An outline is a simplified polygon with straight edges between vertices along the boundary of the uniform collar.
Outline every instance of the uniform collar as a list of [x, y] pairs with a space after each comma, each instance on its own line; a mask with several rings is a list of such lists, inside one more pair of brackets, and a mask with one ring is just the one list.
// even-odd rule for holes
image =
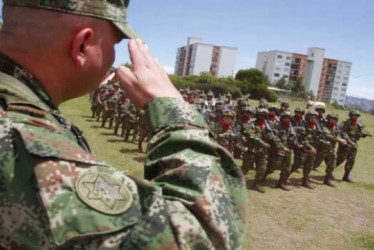
[[13, 77], [20, 81], [36, 94], [50, 109], [54, 110], [58, 110], [52, 99], [48, 94], [46, 90], [35, 76], [26, 69], [2, 53], [0, 53], [0, 71]]

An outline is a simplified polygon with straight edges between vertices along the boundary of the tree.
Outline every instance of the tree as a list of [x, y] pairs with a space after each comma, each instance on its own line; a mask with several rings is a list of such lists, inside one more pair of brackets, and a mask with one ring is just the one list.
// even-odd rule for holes
[[252, 68], [253, 69], [243, 69], [238, 71], [235, 77], [236, 80], [244, 81], [248, 81], [253, 84], [257, 85], [258, 84], [268, 84], [268, 79], [264, 73], [256, 69]]
[[275, 86], [280, 89], [286, 89], [287, 82], [284, 76], [276, 82]]
[[293, 82], [291, 89], [291, 91], [294, 95], [299, 96], [303, 95], [305, 91], [304, 88], [302, 81], [302, 78], [298, 78], [295, 82]]
[[208, 72], [201, 72], [199, 78], [199, 82], [202, 83], [212, 83], [214, 81], [215, 77], [211, 74]]

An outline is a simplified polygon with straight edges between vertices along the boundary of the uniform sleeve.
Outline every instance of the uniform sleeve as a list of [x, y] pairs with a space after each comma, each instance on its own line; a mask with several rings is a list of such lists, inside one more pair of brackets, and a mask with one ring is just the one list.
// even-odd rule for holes
[[207, 248], [226, 249], [239, 249], [243, 244], [246, 200], [247, 195], [245, 189], [242, 173], [229, 154], [211, 138], [208, 127], [200, 114], [190, 105], [177, 99], [169, 98], [160, 98], [149, 103], [146, 111], [151, 131], [154, 135], [150, 142], [148, 155], [145, 164], [145, 178], [157, 184], [161, 189], [169, 215], [169, 224], [181, 249], [203, 249]]

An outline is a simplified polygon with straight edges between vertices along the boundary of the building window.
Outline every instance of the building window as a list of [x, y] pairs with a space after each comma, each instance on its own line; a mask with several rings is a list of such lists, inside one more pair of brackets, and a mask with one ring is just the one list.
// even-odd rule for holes
[[344, 93], [339, 96], [344, 97], [345, 97], [345, 94]]
[[285, 66], [290, 66], [291, 65], [288, 61], [287, 63], [286, 61]]
[[275, 73], [274, 76], [275, 77], [279, 77], [281, 75], [279, 73]]
[[347, 83], [343, 83], [342, 86], [347, 86]]
[[347, 80], [348, 80], [348, 77], [345, 77], [342, 79]]
[[288, 56], [287, 55], [286, 60], [291, 60], [291, 58], [292, 57]]
[[344, 99], [340, 99], [339, 101], [340, 103], [344, 103]]
[[334, 90], [338, 91], [340, 89], [337, 87], [335, 87]]
[[283, 75], [284, 78], [288, 78], [288, 75]]
[[279, 59], [282, 59], [284, 57], [281, 55], [277, 55], [278, 60]]
[[285, 67], [284, 72], [289, 72], [291, 70], [287, 68], [286, 69]]
[[280, 71], [282, 69], [279, 67], [275, 67], [276, 72], [277, 71]]
[[346, 91], [346, 88], [341, 88], [341, 91]]

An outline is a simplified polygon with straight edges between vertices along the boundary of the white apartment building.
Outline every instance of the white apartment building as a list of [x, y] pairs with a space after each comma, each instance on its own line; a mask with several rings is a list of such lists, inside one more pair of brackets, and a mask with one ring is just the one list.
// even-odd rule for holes
[[271, 83], [274, 84], [283, 77], [290, 83], [295, 81], [301, 77], [306, 91], [312, 91], [317, 98], [319, 100], [331, 103], [335, 101], [340, 105], [344, 105], [346, 93], [348, 87], [350, 74], [352, 63], [338, 60], [325, 58], [325, 49], [321, 48], [309, 48], [306, 55], [289, 52], [280, 51], [276, 50], [267, 52], [259, 52], [257, 57], [256, 68], [269, 76]]
[[208, 72], [215, 76], [220, 77], [233, 76], [235, 68], [237, 53], [237, 49], [235, 48], [223, 46], [217, 46], [209, 44], [201, 43], [202, 40], [198, 38], [189, 37], [186, 46], [178, 48], [175, 69], [175, 75], [183, 76], [190, 75], [198, 75], [203, 72]]

